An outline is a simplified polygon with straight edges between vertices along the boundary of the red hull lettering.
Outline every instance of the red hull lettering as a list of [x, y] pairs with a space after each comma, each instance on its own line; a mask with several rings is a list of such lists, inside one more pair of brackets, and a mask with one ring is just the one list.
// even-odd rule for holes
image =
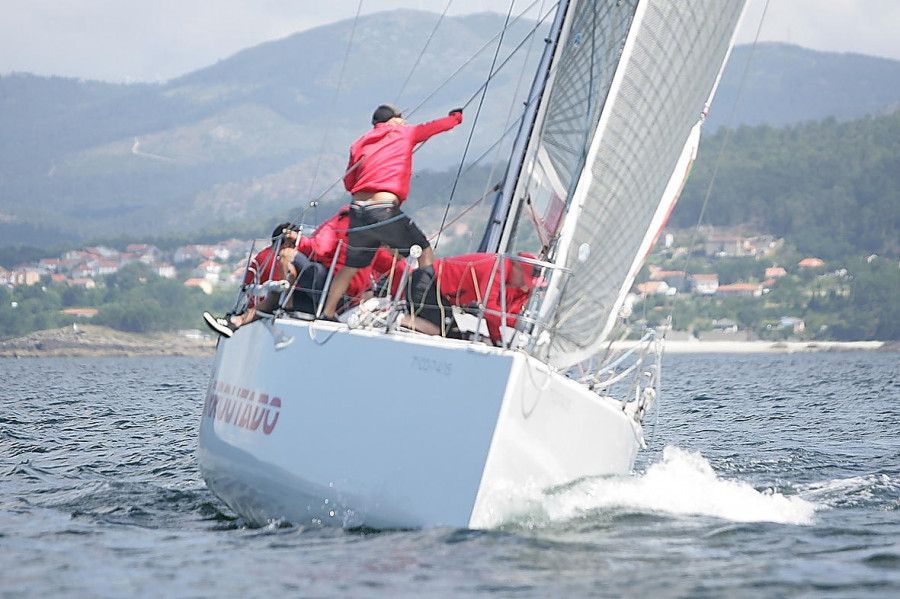
[[238, 427], [253, 431], [262, 430], [263, 434], [270, 435], [277, 425], [282, 404], [280, 397], [271, 397], [267, 394], [258, 393], [254, 390], [241, 388], [217, 380], [212, 384], [206, 399], [203, 412], [204, 417]]

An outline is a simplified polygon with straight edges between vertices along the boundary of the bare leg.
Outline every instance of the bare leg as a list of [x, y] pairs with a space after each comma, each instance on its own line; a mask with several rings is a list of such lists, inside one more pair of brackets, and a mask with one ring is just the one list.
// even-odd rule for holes
[[323, 311], [323, 316], [330, 318], [334, 318], [336, 309], [341, 297], [347, 289], [350, 282], [359, 269], [351, 267], [344, 266], [337, 274], [331, 284]]
[[229, 321], [238, 328], [253, 321], [257, 319], [257, 311], [255, 307], [248, 308], [248, 310], [241, 314], [232, 316]]
[[441, 331], [439, 327], [431, 322], [423, 318], [417, 318], [414, 316], [407, 314], [402, 314], [401, 319], [401, 325], [412, 330], [435, 336], [440, 335]]
[[257, 306], [250, 308], [242, 314], [231, 317], [231, 322], [238, 327], [248, 324], [260, 318], [258, 311], [269, 313], [279, 305], [280, 295], [279, 293], [270, 292]]
[[423, 250], [421, 255], [418, 259], [418, 268], [426, 267], [432, 265], [434, 261], [434, 256], [433, 249], [429, 246]]

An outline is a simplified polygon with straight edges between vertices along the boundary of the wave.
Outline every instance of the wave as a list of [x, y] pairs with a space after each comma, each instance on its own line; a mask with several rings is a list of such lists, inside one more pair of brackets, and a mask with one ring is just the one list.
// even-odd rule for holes
[[900, 505], [896, 498], [900, 495], [900, 481], [884, 473], [873, 474], [836, 479], [799, 486], [799, 495], [807, 499], [821, 503], [834, 508], [872, 507], [879, 509], [894, 509]]
[[665, 447], [661, 462], [653, 464], [641, 475], [590, 478], [544, 493], [542, 497], [527, 492], [516, 497], [506, 496], [510, 503], [518, 503], [521, 509], [509, 511], [518, 515], [505, 520], [506, 524], [528, 523], [533, 526], [539, 521], [559, 522], [582, 517], [595, 511], [638, 512], [655, 514], [705, 516], [738, 522], [769, 522], [802, 525], [808, 525], [814, 522], [816, 512], [826, 506], [799, 496], [788, 496], [771, 489], [758, 490], [746, 482], [721, 478], [702, 455], [673, 447]]

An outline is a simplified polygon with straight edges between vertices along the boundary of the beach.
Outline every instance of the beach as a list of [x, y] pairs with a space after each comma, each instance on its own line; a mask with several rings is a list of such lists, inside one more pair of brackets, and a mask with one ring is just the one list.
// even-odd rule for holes
[[838, 351], [867, 351], [887, 349], [889, 345], [881, 341], [860, 341], [850, 342], [816, 341], [732, 341], [718, 340], [714, 341], [688, 340], [665, 340], [665, 353], [672, 354], [711, 353], [784, 353]]

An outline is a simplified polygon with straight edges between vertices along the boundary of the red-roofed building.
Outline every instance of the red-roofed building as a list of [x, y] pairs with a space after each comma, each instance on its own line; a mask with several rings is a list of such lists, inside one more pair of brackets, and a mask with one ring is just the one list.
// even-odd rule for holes
[[219, 276], [222, 270], [222, 265], [212, 260], [207, 260], [199, 265], [195, 271], [195, 274], [199, 277], [201, 277], [213, 282], [219, 282]]
[[668, 294], [671, 289], [667, 283], [663, 281], [647, 281], [649, 282], [642, 283], [635, 286], [635, 291], [643, 298], [644, 298], [650, 295], [661, 295]]
[[97, 263], [97, 274], [102, 276], [116, 273], [120, 267], [120, 263], [115, 260], [99, 260]]
[[201, 289], [204, 293], [208, 295], [213, 293], [213, 284], [209, 281], [205, 279], [199, 278], [190, 278], [184, 282], [184, 286], [191, 287], [195, 287]]
[[820, 259], [812, 257], [813, 258], [806, 258], [800, 261], [797, 265], [801, 268], [817, 268], [825, 266], [825, 262]]
[[657, 270], [651, 273], [650, 280], [655, 281], [665, 281], [669, 286], [675, 290], [682, 290], [686, 288], [685, 282], [686, 280], [686, 276], [684, 271], [675, 271]]

